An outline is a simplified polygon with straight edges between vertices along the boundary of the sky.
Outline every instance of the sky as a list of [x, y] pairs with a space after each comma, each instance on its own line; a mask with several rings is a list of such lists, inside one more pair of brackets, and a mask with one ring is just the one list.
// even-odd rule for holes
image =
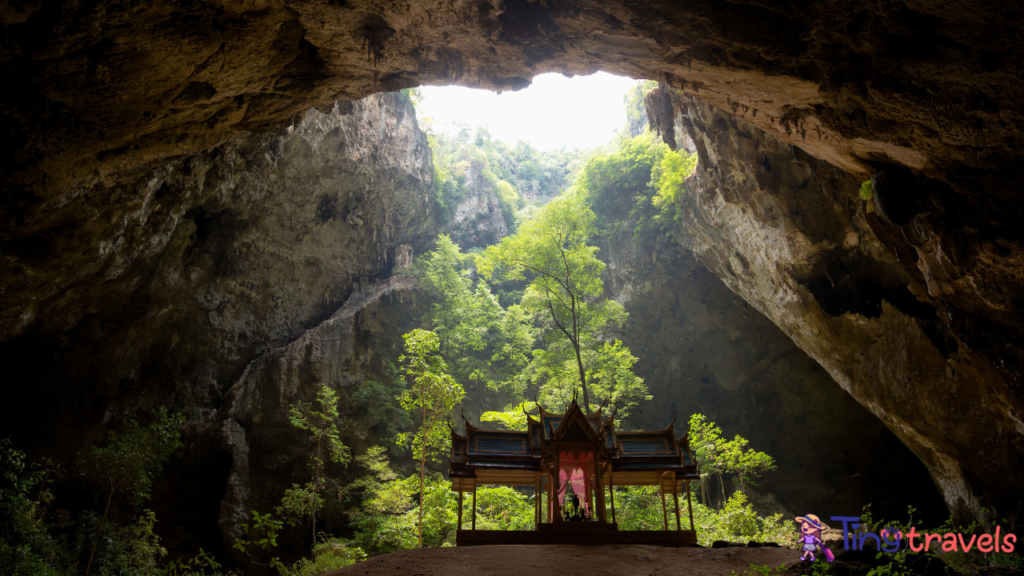
[[560, 74], [537, 75], [530, 86], [517, 92], [507, 91], [500, 93], [454, 86], [436, 87], [428, 86], [422, 87], [423, 99], [418, 106], [417, 116], [421, 119], [432, 117], [434, 131], [448, 131], [452, 122], [462, 122], [471, 126], [486, 126], [492, 137], [514, 145], [517, 140], [523, 140], [542, 150], [562, 148], [589, 148], [607, 143], [626, 122], [623, 97], [635, 80], [600, 72], [593, 75], [568, 78]]

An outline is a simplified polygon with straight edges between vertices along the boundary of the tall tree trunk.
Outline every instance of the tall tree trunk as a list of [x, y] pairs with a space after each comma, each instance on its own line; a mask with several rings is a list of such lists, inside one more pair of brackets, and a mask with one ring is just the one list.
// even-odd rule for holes
[[[426, 441], [426, 435], [423, 434], [421, 442], [421, 454], [420, 477], [420, 501], [419, 512], [418, 535], [418, 548], [422, 548], [422, 530], [423, 512], [425, 500], [424, 495], [424, 480]], [[422, 413], [423, 421], [424, 428], [426, 424], [426, 413], [424, 404]], [[422, 399], [422, 390], [421, 397]]]
[[717, 472], [719, 480], [721, 491], [722, 498], [721, 503], [720, 509], [723, 508], [726, 501], [727, 500], [724, 489], [724, 480], [720, 471]]
[[[312, 515], [312, 553], [315, 559], [316, 555], [316, 551], [315, 549], [316, 543], [316, 513], [315, 508]], [[315, 507], [316, 492], [314, 491], [313, 503]]]
[[586, 380], [585, 370], [582, 362], [579, 344], [577, 340], [572, 342], [574, 348], [579, 370], [583, 393], [584, 409], [584, 415], [589, 414], [590, 406], [589, 397]]
[[87, 565], [85, 576], [88, 576], [91, 566], [96, 548], [97, 548], [102, 529], [105, 524], [105, 520], [108, 514], [113, 494], [117, 487], [111, 487], [111, 490], [108, 496], [101, 522], [97, 530], [93, 545]]

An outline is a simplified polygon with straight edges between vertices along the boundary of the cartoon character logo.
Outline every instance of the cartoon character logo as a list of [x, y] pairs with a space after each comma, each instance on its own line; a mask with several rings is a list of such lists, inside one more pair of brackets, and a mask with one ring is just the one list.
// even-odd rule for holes
[[820, 549], [826, 561], [830, 563], [834, 560], [834, 555], [824, 544], [821, 538], [821, 532], [824, 526], [818, 517], [812, 514], [808, 514], [804, 516], [796, 517], [795, 521], [800, 524], [800, 530], [801, 534], [798, 540], [804, 553], [800, 559], [803, 561], [816, 561], [815, 550]]

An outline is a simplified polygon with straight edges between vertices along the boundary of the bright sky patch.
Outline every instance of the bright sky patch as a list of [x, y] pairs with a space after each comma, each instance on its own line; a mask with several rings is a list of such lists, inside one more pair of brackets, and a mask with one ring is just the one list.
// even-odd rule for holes
[[562, 148], [589, 148], [607, 143], [626, 122], [623, 96], [635, 80], [600, 72], [593, 75], [568, 78], [560, 74], [545, 74], [535, 77], [532, 85], [518, 92], [507, 91], [500, 93], [454, 86], [422, 87], [423, 99], [418, 108], [420, 120], [432, 117], [434, 130], [451, 130], [454, 123], [463, 123], [473, 127], [482, 126], [488, 128], [493, 138], [512, 144], [521, 139], [542, 150]]

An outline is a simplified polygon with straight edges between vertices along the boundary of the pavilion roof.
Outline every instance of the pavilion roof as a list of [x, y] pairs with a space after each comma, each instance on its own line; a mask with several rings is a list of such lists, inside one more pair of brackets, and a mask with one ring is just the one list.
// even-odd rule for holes
[[574, 399], [563, 414], [549, 412], [540, 405], [537, 419], [527, 414], [527, 430], [521, 431], [483, 429], [472, 425], [465, 418], [466, 434], [462, 435], [452, 429], [452, 449], [451, 474], [453, 478], [475, 478], [482, 483], [485, 477], [499, 484], [506, 477], [511, 483], [513, 475], [518, 479], [523, 473], [541, 473], [545, 448], [553, 443], [575, 445], [599, 442], [611, 462], [611, 467], [617, 478], [635, 478], [638, 483], [645, 483], [660, 478], [657, 474], [674, 473], [677, 478], [698, 478], [696, 464], [689, 449], [687, 434], [676, 440], [674, 429], [675, 420], [663, 430], [622, 432], [615, 431], [615, 413], [603, 418], [603, 406], [593, 413], [584, 414]]

